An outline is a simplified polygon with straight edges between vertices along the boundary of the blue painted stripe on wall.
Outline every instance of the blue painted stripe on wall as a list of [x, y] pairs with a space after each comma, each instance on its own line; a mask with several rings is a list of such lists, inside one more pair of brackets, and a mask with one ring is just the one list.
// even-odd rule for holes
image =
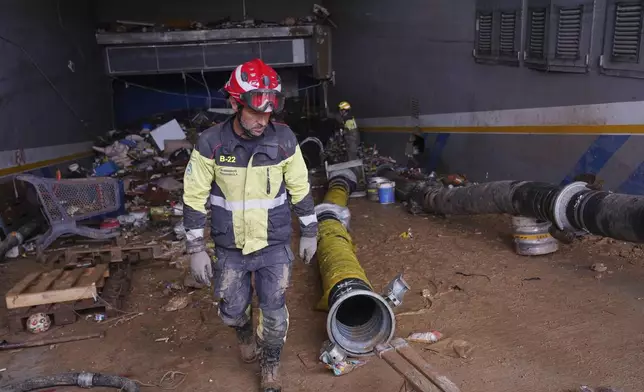
[[637, 167], [622, 184], [618, 188], [617, 192], [621, 193], [639, 195], [644, 195], [644, 162], [641, 162]]
[[442, 153], [442, 152], [445, 147], [450, 136], [450, 133], [441, 133], [437, 135], [437, 136], [433, 146], [430, 151], [430, 158], [428, 170], [431, 172], [436, 170], [438, 166]]
[[586, 151], [580, 158], [572, 170], [566, 176], [562, 181], [560, 185], [565, 185], [573, 181], [575, 176], [586, 173], [598, 174], [605, 165], [610, 159], [622, 146], [628, 139], [631, 135], [599, 135], [593, 142]]

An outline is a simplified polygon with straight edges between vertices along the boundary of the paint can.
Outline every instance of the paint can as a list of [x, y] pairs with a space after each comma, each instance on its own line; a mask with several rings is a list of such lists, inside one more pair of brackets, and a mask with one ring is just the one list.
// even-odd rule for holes
[[378, 185], [380, 184], [388, 181], [386, 178], [382, 177], [373, 177], [369, 179], [367, 190], [367, 194], [368, 200], [377, 202], [379, 201], [378, 190]]
[[513, 234], [516, 253], [520, 255], [533, 256], [543, 255], [557, 252], [559, 244], [557, 240], [550, 235], [549, 230], [552, 224], [547, 221], [541, 221], [533, 218], [518, 216], [513, 216], [512, 221], [514, 234]]
[[386, 181], [378, 185], [378, 196], [380, 204], [391, 204], [395, 202], [395, 183], [391, 181]]

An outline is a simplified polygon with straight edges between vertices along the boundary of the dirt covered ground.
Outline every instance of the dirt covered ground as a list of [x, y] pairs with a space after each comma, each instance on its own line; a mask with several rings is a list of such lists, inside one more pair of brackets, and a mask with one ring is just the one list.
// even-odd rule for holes
[[[352, 231], [359, 259], [378, 291], [400, 271], [412, 287], [400, 309], [396, 336], [406, 337], [413, 332], [440, 330], [447, 339], [434, 345], [413, 344], [424, 358], [451, 378], [465, 392], [492, 391], [564, 391], [584, 385], [610, 385], [635, 392], [644, 384], [644, 318], [643, 251], [639, 246], [592, 237], [564, 246], [556, 254], [532, 258], [514, 254], [509, 218], [496, 216], [439, 218], [411, 216], [399, 205], [383, 206], [363, 200], [352, 201]], [[258, 389], [257, 365], [244, 365], [238, 357], [234, 333], [219, 322], [216, 306], [207, 290], [189, 290], [190, 304], [182, 310], [167, 312], [162, 309], [174, 294], [169, 285], [184, 282], [182, 263], [155, 262], [139, 263], [121, 323], [85, 320], [63, 327], [54, 327], [44, 335], [54, 337], [86, 332], [107, 331], [104, 339], [0, 353], [1, 385], [31, 376], [83, 370], [124, 375], [154, 385], [170, 370], [187, 374], [184, 382], [175, 391], [254, 391]], [[286, 391], [402, 391], [403, 379], [379, 359], [369, 358], [366, 366], [337, 378], [316, 362], [321, 343], [326, 339], [325, 314], [313, 310], [321, 294], [319, 274], [315, 265], [307, 267], [297, 260], [288, 300], [291, 322], [282, 368]], [[1, 266], [1, 284], [5, 291], [29, 271], [42, 267], [26, 261], [15, 261]], [[37, 338], [26, 334], [11, 335], [4, 329], [2, 339], [14, 341]], [[593, 263], [603, 263], [609, 270], [600, 274], [589, 269]], [[142, 390], [158, 391], [161, 387], [146, 387]], [[400, 235], [405, 232], [413, 234], [409, 239]], [[55, 391], [75, 390], [56, 387]]]

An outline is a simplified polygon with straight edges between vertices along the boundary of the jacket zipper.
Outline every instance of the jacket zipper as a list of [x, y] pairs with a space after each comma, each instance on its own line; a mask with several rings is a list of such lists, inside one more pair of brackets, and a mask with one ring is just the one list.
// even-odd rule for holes
[[271, 193], [270, 174], [270, 171], [268, 166], [266, 169], [267, 174], [267, 178], [266, 193], [269, 194]]

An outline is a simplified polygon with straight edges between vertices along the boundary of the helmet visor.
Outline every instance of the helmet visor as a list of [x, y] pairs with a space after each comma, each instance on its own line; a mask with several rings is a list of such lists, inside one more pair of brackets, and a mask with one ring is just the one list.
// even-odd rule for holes
[[282, 111], [284, 104], [284, 97], [282, 93], [272, 90], [257, 89], [242, 94], [241, 97], [242, 101], [249, 107], [254, 110], [260, 112], [278, 112]]

